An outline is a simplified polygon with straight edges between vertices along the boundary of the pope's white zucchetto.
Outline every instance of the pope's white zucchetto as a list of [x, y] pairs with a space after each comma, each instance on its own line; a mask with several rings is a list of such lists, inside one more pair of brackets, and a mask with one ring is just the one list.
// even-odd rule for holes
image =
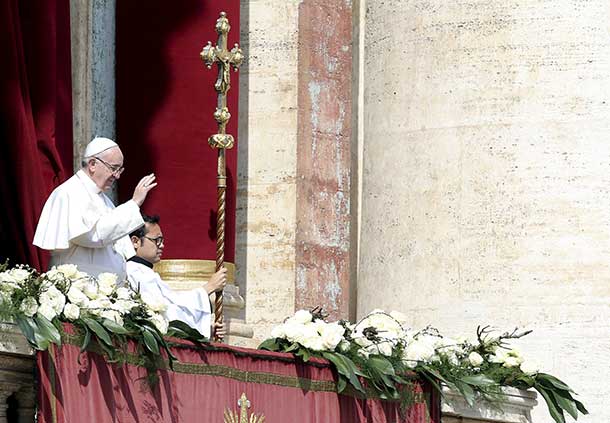
[[96, 137], [88, 144], [85, 150], [84, 155], [85, 158], [94, 156], [99, 154], [109, 149], [114, 147], [118, 147], [118, 144], [108, 138], [100, 137]]

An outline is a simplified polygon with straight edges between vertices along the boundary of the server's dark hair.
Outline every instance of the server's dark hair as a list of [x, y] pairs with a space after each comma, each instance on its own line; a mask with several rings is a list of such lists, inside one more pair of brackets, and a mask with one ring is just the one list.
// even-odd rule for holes
[[[147, 215], [142, 213], [142, 217], [145, 223], [152, 224], [159, 224], [161, 218], [157, 215]], [[141, 227], [133, 231], [130, 235], [131, 238], [131, 236], [135, 236], [141, 239], [142, 238], [146, 235], [147, 232], [145, 224], [141, 226]]]

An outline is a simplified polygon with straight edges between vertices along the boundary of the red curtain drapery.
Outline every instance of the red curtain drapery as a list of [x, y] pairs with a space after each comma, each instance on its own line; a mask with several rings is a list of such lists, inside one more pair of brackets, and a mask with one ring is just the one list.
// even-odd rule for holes
[[[117, 140], [125, 155], [126, 170], [120, 179], [119, 190], [121, 202], [130, 199], [137, 181], [146, 174], [155, 172], [159, 185], [151, 193], [144, 204], [143, 211], [149, 214], [159, 214], [165, 238], [164, 259], [214, 259], [216, 242], [216, 152], [207, 145], [207, 138], [218, 131], [213, 116], [217, 100], [214, 84], [217, 77], [217, 68], [207, 69], [199, 57], [199, 53], [208, 40], [216, 44], [215, 24], [220, 12], [225, 11], [230, 21], [229, 48], [239, 41], [239, 0], [229, 0], [221, 2], [168, 2], [164, 0], [149, 0], [145, 2], [117, 2], [116, 21], [116, 72]], [[234, 261], [235, 241], [235, 215], [237, 146], [227, 152], [227, 170], [225, 259], [230, 262]], [[232, 72], [231, 88], [228, 94], [228, 105], [231, 115], [227, 130], [237, 140], [239, 74]]]
[[7, 0], [0, 3], [0, 45], [5, 59], [0, 70], [0, 205], [0, 260], [8, 258], [15, 263], [26, 263], [45, 271], [48, 259], [46, 254], [32, 245], [33, 236], [42, 207], [51, 190], [64, 180], [72, 162], [72, 138], [70, 28], [69, 0], [47, 0], [43, 2], [25, 2], [17, 0]]
[[[79, 339], [71, 333], [61, 348], [54, 347], [49, 351], [38, 353], [37, 363], [40, 376], [39, 402], [41, 423], [86, 422], [215, 422], [222, 423], [225, 409], [238, 410], [237, 401], [244, 392], [251, 404], [250, 413], [265, 416], [266, 422], [323, 423], [350, 423], [359, 422], [378, 423], [393, 422], [416, 423], [440, 423], [440, 401], [426, 383], [415, 384], [416, 400], [404, 413], [400, 412], [398, 403], [336, 394], [333, 372], [327, 362], [314, 359], [308, 365], [296, 360], [291, 355], [217, 345], [201, 350], [177, 347], [172, 350], [179, 360], [174, 371], [161, 370], [159, 384], [151, 390], [145, 381], [146, 370], [134, 364], [114, 365], [106, 363], [103, 357], [93, 352], [79, 353]], [[132, 343], [128, 348], [132, 355], [128, 359], [132, 364], [137, 357]]]

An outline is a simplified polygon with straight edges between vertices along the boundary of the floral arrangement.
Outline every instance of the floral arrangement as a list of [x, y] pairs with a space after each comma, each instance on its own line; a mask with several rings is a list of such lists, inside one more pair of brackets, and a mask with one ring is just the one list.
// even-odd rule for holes
[[94, 338], [111, 361], [120, 361], [125, 355], [120, 352], [127, 346], [126, 339], [134, 339], [142, 350], [142, 364], [149, 369], [149, 374], [154, 379], [161, 355], [160, 350], [165, 349], [171, 367], [175, 359], [164, 336], [172, 336], [190, 340], [198, 343], [208, 341], [199, 332], [180, 321], [169, 322], [164, 315], [166, 305], [155, 298], [135, 291], [128, 286], [118, 286], [116, 274], [102, 273], [96, 278], [78, 270], [77, 266], [69, 264], [57, 266], [42, 274], [27, 266], [21, 265], [9, 269], [7, 263], [0, 265], [0, 318], [15, 321], [32, 347], [38, 350], [46, 350], [51, 343], [61, 345], [62, 322], [70, 322], [83, 334], [81, 352], [89, 347]]
[[574, 398], [572, 389], [559, 379], [549, 374], [541, 372], [535, 363], [524, 358], [519, 350], [508, 345], [510, 340], [520, 338], [532, 331], [515, 331], [496, 335], [487, 327], [477, 329], [476, 338], [465, 337], [453, 339], [442, 336], [437, 329], [430, 327], [418, 331], [409, 328], [403, 313], [375, 310], [353, 325], [347, 321], [327, 322], [322, 310], [317, 308], [310, 311], [300, 310], [272, 330], [270, 339], [263, 342], [258, 348], [274, 351], [291, 352], [308, 362], [310, 357], [325, 358], [334, 364], [338, 374], [338, 389], [341, 393], [349, 384], [358, 391], [365, 394], [365, 387], [372, 389], [382, 398], [409, 401], [402, 396], [410, 390], [399, 389], [399, 385], [409, 385], [408, 374], [414, 374], [429, 381], [442, 394], [441, 383], [460, 393], [471, 407], [479, 397], [493, 404], [502, 396], [501, 387], [509, 386], [521, 389], [533, 388], [539, 392], [546, 402], [551, 415], [557, 423], [565, 423], [564, 411], [576, 420], [579, 414], [589, 414], [583, 404]]

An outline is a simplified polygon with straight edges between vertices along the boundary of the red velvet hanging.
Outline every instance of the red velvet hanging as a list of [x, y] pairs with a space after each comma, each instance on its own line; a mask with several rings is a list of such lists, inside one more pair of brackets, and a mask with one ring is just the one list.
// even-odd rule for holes
[[[402, 413], [398, 402], [359, 398], [353, 394], [339, 395], [335, 392], [336, 380], [331, 366], [327, 361], [313, 358], [306, 365], [290, 354], [259, 351], [216, 344], [205, 349], [171, 348], [178, 361], [173, 370], [159, 370], [159, 383], [151, 390], [146, 381], [146, 370], [136, 364], [138, 355], [132, 342], [125, 346], [129, 355], [127, 364], [108, 364], [101, 355], [91, 352], [79, 354], [81, 339], [74, 335], [74, 331], [69, 325], [65, 327], [68, 334], [61, 348], [52, 345], [50, 351], [39, 352], [36, 357], [41, 386], [38, 390], [39, 421], [43, 423], [84, 422], [108, 423], [113, 422], [200, 422], [221, 423], [226, 409], [238, 411], [237, 401], [244, 392], [251, 403], [250, 413], [264, 415], [266, 422], [316, 423], [440, 423], [440, 400], [430, 383], [414, 381], [411, 387], [404, 388], [414, 390], [413, 404]], [[188, 342], [176, 341], [187, 347]]]
[[[129, 199], [138, 180], [147, 173], [155, 172], [159, 186], [151, 192], [143, 207], [143, 212], [161, 215], [161, 223], [166, 240], [164, 258], [214, 259], [216, 231], [216, 151], [207, 146], [207, 138], [217, 132], [217, 125], [213, 118], [216, 102], [216, 93], [213, 86], [217, 76], [216, 66], [208, 70], [199, 57], [199, 53], [208, 40], [216, 44], [215, 22], [221, 11], [225, 11], [230, 22], [229, 49], [239, 40], [239, 0], [229, 0], [221, 2], [195, 1], [168, 2], [164, 0], [150, 0], [145, 2], [117, 1], [116, 72], [117, 140], [125, 155], [126, 170], [120, 180], [120, 197], [122, 201]], [[233, 262], [235, 239], [235, 207], [236, 147], [227, 151], [227, 173], [228, 177], [226, 217], [225, 260]], [[226, 130], [237, 139], [237, 124], [238, 74], [233, 72], [228, 104], [232, 117]]]
[[0, 67], [0, 210], [0, 259], [9, 258], [14, 263], [27, 263], [39, 269], [46, 270], [48, 255], [32, 245], [33, 236], [42, 207], [49, 193], [72, 172], [63, 170], [72, 168], [72, 136], [70, 30], [69, 0], [46, 0], [42, 2], [27, 2], [16, 0], [6, 0], [0, 3], [0, 49], [5, 59]]

